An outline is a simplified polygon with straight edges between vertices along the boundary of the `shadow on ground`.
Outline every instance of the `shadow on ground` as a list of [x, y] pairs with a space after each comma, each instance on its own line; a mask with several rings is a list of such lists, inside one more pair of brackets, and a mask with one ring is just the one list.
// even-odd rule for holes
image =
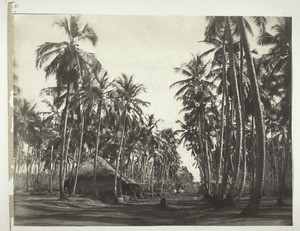
[[164, 208], [159, 205], [159, 198], [131, 201], [124, 204], [110, 205], [105, 205], [98, 201], [81, 198], [73, 198], [69, 201], [59, 201], [55, 196], [35, 195], [24, 194], [22, 195], [15, 195], [15, 225], [30, 226], [86, 226], [121, 225], [125, 226], [130, 225], [135, 226], [174, 225], [269, 225], [292, 225], [292, 213], [291, 200], [286, 206], [280, 207], [275, 206], [276, 201], [266, 197], [262, 202], [260, 211], [257, 217], [253, 218], [239, 218], [238, 215], [242, 209], [247, 204], [247, 200], [243, 200], [234, 208], [217, 210], [213, 208], [205, 202], [201, 201], [201, 197], [197, 194], [193, 194], [167, 198], [167, 206]]

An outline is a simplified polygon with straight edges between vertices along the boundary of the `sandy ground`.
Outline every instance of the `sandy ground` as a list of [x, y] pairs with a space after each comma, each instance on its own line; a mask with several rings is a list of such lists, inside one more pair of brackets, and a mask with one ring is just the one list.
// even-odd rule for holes
[[291, 200], [287, 201], [287, 205], [282, 207], [275, 207], [276, 200], [268, 198], [263, 198], [258, 216], [254, 218], [240, 218], [237, 216], [242, 209], [247, 203], [246, 199], [241, 200], [235, 208], [227, 209], [215, 209], [205, 202], [201, 201], [201, 196], [197, 194], [182, 195], [180, 196], [167, 198], [167, 207], [163, 208], [159, 206], [160, 198], [147, 199], [127, 202], [123, 204], [105, 205], [99, 201], [86, 198], [73, 198], [68, 201], [59, 201], [54, 195], [33, 195], [24, 194], [20, 195], [15, 195], [15, 225], [30, 226], [89, 226], [120, 225], [124, 226], [131, 225], [133, 226], [138, 225], [146, 226], [153, 225], [217, 225], [221, 226], [232, 225], [262, 225], [266, 226], [277, 225], [292, 225], [292, 205]]

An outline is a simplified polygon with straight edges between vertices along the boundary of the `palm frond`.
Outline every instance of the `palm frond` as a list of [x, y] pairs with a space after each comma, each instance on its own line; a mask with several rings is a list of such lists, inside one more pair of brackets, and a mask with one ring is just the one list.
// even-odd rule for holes
[[56, 25], [63, 28], [65, 33], [69, 36], [71, 36], [69, 26], [68, 20], [65, 18], [54, 22], [53, 25]]
[[42, 66], [51, 56], [60, 54], [63, 48], [68, 46], [69, 45], [65, 42], [58, 43], [46, 42], [38, 47], [36, 51], [37, 58], [36, 59], [36, 67], [37, 67], [41, 68]]
[[192, 83], [193, 78], [188, 78], [190, 79], [181, 80], [177, 81], [172, 84], [171, 84], [169, 88], [177, 87], [180, 86], [180, 87], [184, 85]]
[[250, 24], [249, 23], [245, 18], [243, 18], [244, 20], [245, 29], [249, 32], [252, 37], [254, 36], [254, 34]]
[[71, 38], [73, 38], [73, 39], [79, 36], [80, 34], [79, 29], [79, 25], [78, 25], [80, 18], [80, 16], [73, 16], [73, 14], [70, 18], [69, 23], [70, 21], [70, 27], [69, 25]]
[[93, 29], [88, 26], [88, 24], [86, 24], [83, 29], [78, 38], [78, 40], [84, 39], [82, 40], [88, 40], [92, 42], [93, 46], [95, 46], [97, 44], [98, 38]]
[[266, 31], [267, 19], [266, 17], [258, 16], [253, 16], [252, 18], [256, 26], [258, 26], [260, 30], [260, 33], [264, 33]]

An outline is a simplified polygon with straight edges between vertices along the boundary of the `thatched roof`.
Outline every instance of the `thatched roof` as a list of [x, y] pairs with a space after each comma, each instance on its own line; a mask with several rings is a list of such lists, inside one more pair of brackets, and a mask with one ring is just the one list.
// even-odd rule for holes
[[[102, 177], [115, 176], [115, 170], [106, 160], [101, 157], [97, 157], [97, 163], [96, 167], [97, 175], [98, 177]], [[89, 159], [80, 164], [79, 170], [78, 177], [92, 178], [93, 177], [94, 163], [94, 159]], [[126, 178], [123, 174], [122, 179], [124, 180], [128, 183], [135, 184], [139, 184], [133, 180], [129, 178]]]
[[[98, 175], [107, 177], [108, 176], [114, 176], [115, 174], [115, 169], [104, 159], [100, 157], [97, 157], [97, 163], [96, 165], [97, 177]], [[94, 166], [94, 159], [89, 159], [80, 164], [78, 176], [83, 177], [91, 177], [93, 176]]]

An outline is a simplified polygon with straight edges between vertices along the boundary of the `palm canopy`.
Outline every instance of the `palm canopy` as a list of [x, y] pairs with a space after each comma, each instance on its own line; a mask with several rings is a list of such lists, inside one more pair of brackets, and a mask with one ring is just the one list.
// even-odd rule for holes
[[84, 110], [88, 108], [93, 109], [91, 108], [97, 109], [97, 111], [101, 110], [102, 105], [105, 105], [110, 98], [111, 98], [112, 90], [111, 88], [113, 81], [110, 81], [109, 78], [108, 74], [105, 70], [101, 75], [95, 75], [90, 85], [83, 86], [78, 93], [78, 102], [80, 102], [80, 104], [84, 109]]
[[267, 32], [265, 32], [259, 37], [258, 44], [265, 46], [271, 46], [269, 53], [262, 56], [261, 63], [266, 68], [270, 71], [272, 75], [277, 72], [286, 72], [291, 71], [287, 69], [291, 67], [291, 18], [282, 18], [278, 23], [271, 28], [275, 31], [275, 34], [273, 35]]
[[175, 71], [180, 73], [187, 77], [186, 79], [177, 81], [170, 86], [170, 88], [180, 86], [181, 88], [176, 92], [175, 97], [179, 100], [183, 100], [183, 104], [186, 105], [190, 102], [195, 100], [195, 96], [200, 94], [204, 97], [206, 95], [208, 88], [213, 86], [213, 83], [207, 80], [206, 75], [210, 62], [204, 62], [202, 55], [197, 55], [192, 57], [192, 58], [189, 62], [184, 64], [180, 67], [175, 69]]
[[128, 110], [128, 111], [132, 110], [139, 115], [141, 115], [142, 111], [141, 106], [147, 106], [151, 103], [142, 100], [136, 97], [141, 93], [146, 91], [142, 84], [135, 84], [133, 81], [133, 75], [129, 77], [127, 75], [123, 74], [122, 73], [121, 77], [114, 82], [114, 86], [116, 87], [116, 96], [119, 100], [121, 105], [119, 106], [124, 107], [123, 110]]
[[56, 25], [62, 28], [70, 40], [57, 43], [53, 42], [47, 42], [39, 46], [36, 52], [36, 66], [40, 68], [44, 67], [46, 74], [46, 78], [52, 75], [55, 75], [58, 88], [69, 84], [74, 84], [75, 89], [78, 84], [78, 80], [82, 81], [92, 75], [99, 72], [101, 68], [101, 64], [95, 57], [93, 53], [86, 52], [79, 48], [79, 41], [86, 40], [92, 42], [93, 45], [96, 45], [97, 37], [92, 28], [90, 28], [87, 23], [81, 30], [79, 22], [80, 18], [77, 16], [71, 16], [69, 21], [65, 18], [54, 23]]

